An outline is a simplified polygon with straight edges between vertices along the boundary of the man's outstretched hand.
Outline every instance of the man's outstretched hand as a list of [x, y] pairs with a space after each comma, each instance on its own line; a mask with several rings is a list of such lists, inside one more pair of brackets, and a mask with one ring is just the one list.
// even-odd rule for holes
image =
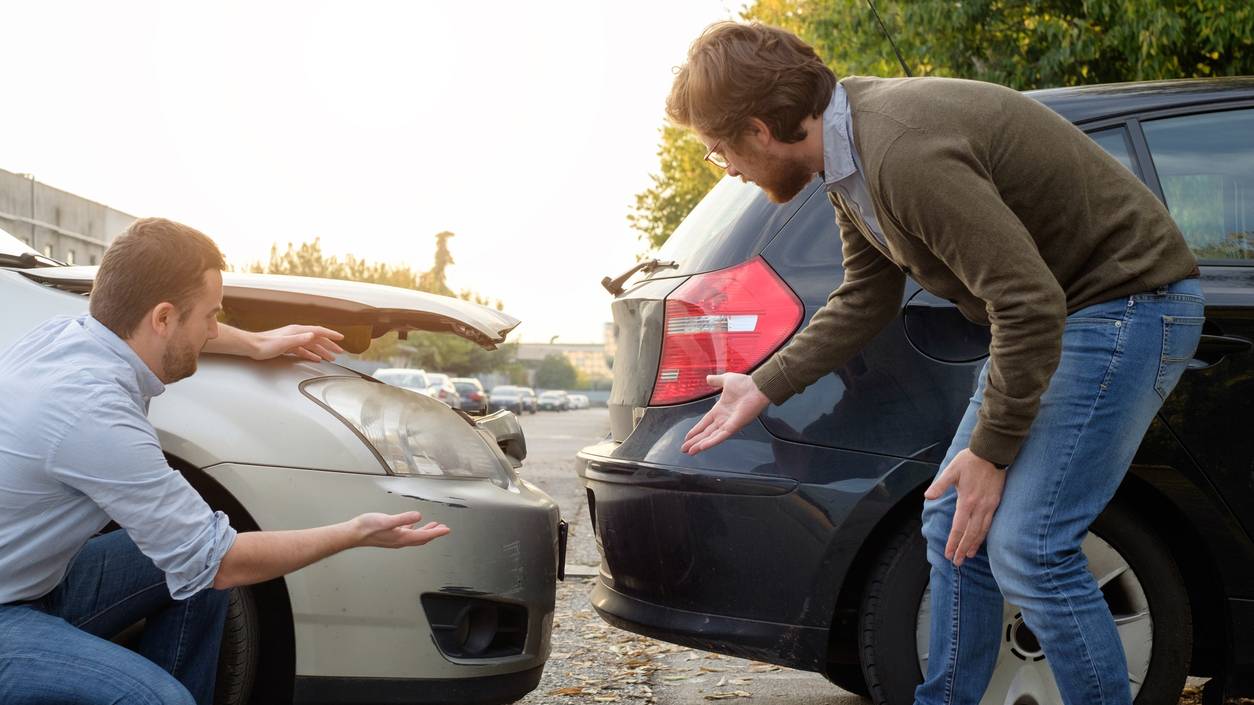
[[689, 431], [681, 448], [682, 452], [693, 455], [719, 444], [758, 416], [770, 403], [769, 399], [762, 393], [749, 375], [734, 373], [707, 376], [707, 383], [724, 390], [713, 408]]
[[378, 513], [361, 514], [351, 522], [358, 533], [360, 546], [367, 546], [389, 548], [398, 548], [423, 545], [451, 532], [449, 527], [441, 523], [431, 522], [421, 527], [416, 526], [422, 518], [421, 512], [413, 511], [394, 515]]
[[343, 340], [343, 335], [336, 331], [319, 326], [303, 325], [290, 325], [280, 328], [253, 334], [255, 349], [251, 356], [259, 361], [287, 354], [291, 354], [313, 362], [335, 360], [337, 354], [344, 352], [337, 342]]

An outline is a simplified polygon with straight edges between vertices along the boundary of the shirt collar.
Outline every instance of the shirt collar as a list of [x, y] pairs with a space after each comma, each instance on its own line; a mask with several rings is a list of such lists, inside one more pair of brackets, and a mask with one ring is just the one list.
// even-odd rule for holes
[[106, 326], [90, 315], [86, 315], [84, 326], [89, 333], [131, 366], [135, 372], [139, 390], [144, 399], [150, 399], [161, 394], [166, 387], [157, 376], [127, 343]]
[[843, 86], [838, 83], [822, 118], [824, 163], [823, 183], [829, 187], [853, 174], [857, 171], [853, 154], [852, 138], [850, 133], [849, 106], [847, 94]]

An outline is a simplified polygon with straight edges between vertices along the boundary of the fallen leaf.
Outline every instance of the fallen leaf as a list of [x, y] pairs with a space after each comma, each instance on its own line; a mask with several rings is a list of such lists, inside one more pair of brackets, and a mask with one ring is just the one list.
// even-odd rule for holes
[[554, 690], [549, 692], [549, 695], [564, 696], [570, 696], [583, 695], [585, 690], [581, 687], [567, 687]]

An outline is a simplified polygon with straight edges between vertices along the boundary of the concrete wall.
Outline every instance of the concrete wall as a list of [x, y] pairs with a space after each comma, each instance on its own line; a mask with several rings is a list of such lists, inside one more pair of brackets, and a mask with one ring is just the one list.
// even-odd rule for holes
[[73, 259], [74, 264], [97, 264], [109, 242], [133, 222], [135, 217], [101, 204], [41, 183], [26, 176], [0, 169], [0, 227], [40, 252], [62, 261]]

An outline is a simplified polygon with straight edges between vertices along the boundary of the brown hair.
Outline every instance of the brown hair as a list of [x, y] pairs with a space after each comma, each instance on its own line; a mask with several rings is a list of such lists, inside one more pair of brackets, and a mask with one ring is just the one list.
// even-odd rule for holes
[[821, 115], [829, 103], [836, 84], [835, 74], [821, 60], [812, 47], [790, 32], [758, 23], [746, 24], [727, 21], [710, 25], [690, 47], [686, 64], [679, 69], [665, 107], [672, 122], [691, 128], [711, 138], [734, 141], [742, 134], [750, 118], [756, 117], [766, 123], [775, 139], [787, 143], [800, 142], [807, 135], [800, 125], [804, 119]]
[[123, 339], [129, 338], [146, 315], [160, 303], [170, 302], [180, 310], [180, 320], [185, 320], [191, 309], [190, 302], [201, 290], [205, 271], [225, 269], [224, 257], [212, 240], [194, 228], [162, 218], [145, 218], [136, 221], [112, 243], [104, 255], [96, 277], [90, 300], [90, 314]]

